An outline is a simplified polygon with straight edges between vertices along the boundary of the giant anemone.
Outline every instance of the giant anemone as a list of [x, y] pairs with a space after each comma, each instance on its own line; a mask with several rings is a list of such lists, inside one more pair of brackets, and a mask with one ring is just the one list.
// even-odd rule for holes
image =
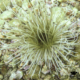
[[0, 20], [2, 21], [1, 26], [0, 24], [2, 30], [1, 34], [4, 36], [0, 38], [6, 40], [10, 40], [14, 42], [8, 44], [3, 42], [2, 43], [2, 47], [0, 50], [8, 50], [15, 49], [17, 50], [12, 52], [14, 53], [10, 54], [8, 55], [10, 55], [7, 62], [5, 63], [9, 63], [13, 61], [14, 59], [16, 62], [16, 64], [20, 64], [23, 63], [22, 67], [20, 68], [23, 68], [29, 64], [30, 62], [30, 70], [32, 70], [34, 65], [35, 67], [35, 68], [33, 72], [33, 75], [36, 69], [36, 66], [40, 64], [38, 63], [41, 61], [45, 63], [47, 65], [49, 65], [49, 70], [53, 64], [56, 70], [56, 71], [60, 71], [62, 68], [66, 66], [64, 62], [65, 61], [69, 62], [69, 60], [67, 57], [67, 56], [72, 54], [73, 52], [74, 45], [76, 45], [77, 32], [76, 27], [73, 27], [72, 24], [73, 24], [66, 16], [63, 8], [61, 7], [52, 7], [50, 8], [46, 7], [46, 3], [44, 2], [37, 2], [36, 5], [32, 5], [30, 4], [31, 7], [29, 8], [27, 8], [26, 5], [24, 9], [24, 5], [27, 4], [28, 4], [28, 2], [24, 0], [22, 4], [22, 7], [16, 4], [18, 3], [14, 2], [11, 3], [13, 3], [11, 7], [9, 6], [5, 9], [7, 10], [2, 12], [4, 13], [1, 13]]

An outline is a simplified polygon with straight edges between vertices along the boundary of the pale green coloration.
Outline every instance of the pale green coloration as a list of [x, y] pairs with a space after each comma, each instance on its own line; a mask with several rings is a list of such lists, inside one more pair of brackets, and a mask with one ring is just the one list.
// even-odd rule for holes
[[1, 20], [0, 18], [0, 30], [4, 24], [5, 20]]
[[[9, 44], [4, 44], [1, 49], [1, 50], [8, 49], [12, 49], [17, 48], [17, 51], [12, 54], [11, 56], [15, 55], [13, 56], [15, 57], [9, 57], [9, 61], [6, 63], [8, 63], [14, 59], [16, 62], [18, 58], [19, 60], [20, 58], [20, 62], [18, 62], [15, 64], [24, 62], [24, 65], [21, 67], [24, 68], [27, 64], [28, 66], [29, 61], [31, 61], [30, 68], [30, 73], [32, 70], [34, 65], [35, 65], [34, 71], [32, 72], [32, 76], [33, 75], [39, 62], [42, 61], [44, 61], [47, 66], [48, 64], [50, 69], [52, 65], [54, 65], [56, 70], [59, 71], [64, 67], [65, 67], [65, 65], [61, 59], [60, 58], [60, 57], [64, 59], [64, 61], [68, 61], [69, 62], [68, 58], [67, 60], [67, 55], [71, 55], [72, 51], [73, 48], [76, 43], [75, 37], [77, 37], [76, 33], [76, 27], [72, 27], [71, 22], [70, 20], [66, 18], [65, 14], [62, 8], [58, 7], [54, 7], [50, 9], [51, 14], [48, 13], [46, 6], [44, 2], [40, 2], [42, 3], [40, 5], [37, 1], [37, 5], [35, 5], [26, 11], [21, 8], [17, 5], [16, 6], [18, 12], [14, 12], [13, 10], [10, 10], [14, 13], [15, 17], [12, 17], [11, 21], [12, 20], [16, 20], [18, 22], [19, 20], [19, 25], [15, 25], [13, 28], [13, 23], [9, 21], [8, 20], [5, 24], [10, 27], [8, 28], [6, 28], [7, 30], [7, 32], [1, 34], [5, 36], [3, 39], [17, 40], [13, 43]], [[7, 16], [7, 20], [9, 17], [11, 16]], [[6, 31], [5, 28], [4, 29], [3, 31]], [[11, 25], [12, 23], [12, 27]]]
[[13, 12], [9, 11], [5, 11], [0, 15], [0, 19], [4, 20], [5, 19], [9, 19], [13, 17]]
[[0, 0], [0, 12], [2, 12], [7, 8], [5, 7], [10, 5], [10, 0]]

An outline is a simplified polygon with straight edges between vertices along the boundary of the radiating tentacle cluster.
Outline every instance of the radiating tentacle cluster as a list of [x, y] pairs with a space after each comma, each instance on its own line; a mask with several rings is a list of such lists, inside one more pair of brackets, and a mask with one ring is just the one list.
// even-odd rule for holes
[[[36, 67], [40, 61], [42, 61], [46, 63], [44, 64], [48, 64], [52, 63], [55, 67], [56, 70], [58, 71], [65, 66], [64, 61], [63, 63], [62, 59], [69, 62], [67, 55], [71, 55], [74, 45], [77, 45], [76, 41], [77, 33], [76, 26], [74, 27], [71, 25], [73, 24], [65, 15], [63, 8], [59, 7], [54, 7], [49, 9], [51, 13], [48, 13], [46, 6], [47, 5], [42, 5], [42, 2], [40, 3], [37, 2], [36, 9], [34, 4], [33, 6], [32, 4], [31, 8], [27, 9], [27, 12], [24, 8], [22, 4], [22, 7], [19, 6], [15, 3], [13, 3], [13, 7], [9, 7], [7, 8], [8, 10], [9, 16], [3, 16], [6, 12], [5, 10], [1, 15], [0, 20], [3, 20], [5, 25], [1, 26], [5, 28], [1, 29], [3, 30], [2, 35], [5, 36], [1, 39], [7, 39], [14, 40], [14, 42], [10, 44], [3, 44], [1, 50], [8, 49], [18, 49], [15, 52], [10, 55], [8, 63], [13, 60], [17, 61], [18, 59], [21, 60], [16, 63], [16, 64], [25, 62], [23, 63], [25, 64], [21, 67], [24, 68], [31, 60], [30, 69], [31, 71], [34, 65], [36, 65], [34, 70], [33, 73], [35, 72]], [[28, 3], [24, 0], [26, 3], [24, 4], [27, 4]], [[46, 4], [44, 1], [43, 4]], [[23, 4], [25, 3], [23, 2], [22, 2]], [[3, 32], [6, 31], [6, 33]], [[49, 62], [51, 63], [48, 63]]]

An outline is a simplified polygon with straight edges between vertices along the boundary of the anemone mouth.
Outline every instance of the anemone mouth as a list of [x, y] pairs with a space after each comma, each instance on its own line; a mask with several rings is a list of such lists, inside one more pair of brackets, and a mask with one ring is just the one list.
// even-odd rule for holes
[[49, 43], [52, 42], [52, 40], [51, 42], [49, 36], [52, 38], [54, 37], [51, 35], [48, 35], [48, 33], [41, 32], [43, 33], [40, 33], [36, 35], [37, 43], [40, 48], [45, 48], [46, 49], [52, 46], [53, 45]]
[[[28, 31], [32, 33], [27, 33], [27, 35], [31, 35], [27, 37], [26, 42], [27, 42], [37, 48], [34, 49], [50, 49], [50, 47], [53, 47], [51, 46], [56, 45], [56, 42], [59, 41], [59, 37], [60, 39], [59, 35], [54, 34], [53, 32], [54, 30], [51, 32], [48, 30], [47, 29], [43, 30], [43, 29], [40, 31], [39, 32], [37, 28], [36, 30], [32, 32], [30, 31]], [[43, 27], [44, 29], [44, 26]], [[50, 28], [50, 27], [49, 26], [49, 28]]]

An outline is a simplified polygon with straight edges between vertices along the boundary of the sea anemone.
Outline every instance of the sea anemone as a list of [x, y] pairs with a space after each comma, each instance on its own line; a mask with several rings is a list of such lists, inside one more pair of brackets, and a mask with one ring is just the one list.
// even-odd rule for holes
[[[15, 2], [14, 1], [16, 0], [14, 0], [11, 7], [9, 6], [5, 9], [7, 10], [2, 12], [4, 13], [1, 13], [0, 20], [2, 21], [1, 25], [2, 23], [1, 29], [2, 27], [2, 31], [1, 33], [3, 37], [0, 38], [6, 40], [10, 40], [13, 42], [6, 44], [8, 43], [0, 42], [2, 43], [2, 47], [0, 50], [11, 50], [11, 49], [15, 50], [9, 57], [7, 62], [5, 63], [8, 63], [14, 60], [18, 62], [15, 65], [17, 64], [24, 63], [21, 68], [23, 68], [30, 63], [30, 72], [33, 68], [34, 65], [35, 67], [33, 73], [33, 75], [36, 69], [36, 66], [40, 64], [38, 63], [41, 61], [45, 63], [47, 66], [48, 64], [50, 69], [51, 68], [53, 64], [57, 72], [61, 70], [62, 68], [66, 66], [64, 62], [65, 61], [69, 62], [69, 60], [67, 57], [69, 54], [70, 56], [73, 51], [74, 47], [77, 43], [76, 44], [77, 32], [76, 27], [74, 27], [70, 24], [74, 24], [66, 17], [66, 13], [65, 13], [63, 8], [61, 7], [54, 7], [48, 8], [45, 2], [43, 1], [40, 2], [36, 1], [36, 6], [34, 3], [34, 5], [29, 2], [25, 1], [25, 0], [19, 5]], [[25, 3], [28, 6], [24, 7]], [[21, 5], [23, 6], [20, 6]]]

